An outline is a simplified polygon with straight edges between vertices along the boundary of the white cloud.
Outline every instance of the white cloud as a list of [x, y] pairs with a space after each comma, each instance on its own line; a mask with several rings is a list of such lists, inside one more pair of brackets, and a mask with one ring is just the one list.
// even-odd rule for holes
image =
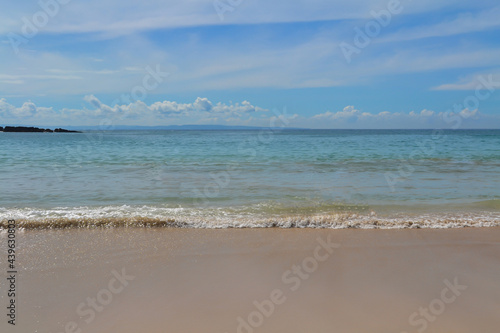
[[454, 114], [450, 109], [442, 112], [436, 112], [432, 110], [424, 109], [419, 112], [411, 111], [409, 113], [384, 111], [376, 113], [363, 112], [354, 108], [353, 106], [347, 106], [343, 110], [334, 112], [328, 111], [308, 118], [304, 117], [297, 117], [291, 121], [289, 126], [314, 128], [355, 129], [429, 129], [452, 128], [460, 118], [460, 128], [500, 128], [500, 116], [495, 116], [482, 114], [476, 109], [474, 110], [464, 109]]
[[0, 74], [0, 80], [14, 80], [27, 79], [31, 79], [48, 80], [46, 79], [55, 80], [72, 80], [81, 79], [81, 77], [72, 75], [16, 75]]
[[[34, 95], [42, 92], [49, 95], [78, 95], [116, 93], [130, 93], [131, 89], [141, 83], [147, 73], [146, 66], [154, 68], [157, 64], [171, 75], [151, 93], [159, 94], [192, 91], [220, 90], [250, 88], [299, 88], [349, 86], [361, 83], [370, 85], [383, 75], [425, 72], [456, 68], [468, 68], [500, 65], [500, 49], [483, 48], [472, 50], [465, 47], [456, 46], [449, 49], [436, 51], [413, 49], [396, 50], [384, 55], [356, 61], [347, 66], [337, 46], [338, 40], [317, 36], [305, 41], [301, 41], [286, 45], [268, 45], [250, 50], [242, 50], [226, 44], [211, 45], [203, 42], [189, 48], [193, 54], [206, 54], [206, 57], [186, 57], [183, 52], [174, 51], [170, 54], [161, 51], [160, 46], [137, 44], [135, 40], [122, 44], [106, 56], [107, 61], [99, 63], [74, 55], [64, 55], [56, 53], [27, 53], [17, 58], [7, 53], [0, 67], [0, 91], [6, 95]], [[452, 85], [443, 85], [435, 89], [463, 89], [467, 87]], [[177, 45], [176, 49], [183, 49], [185, 45]]]
[[2, 79], [4, 80], [0, 80], [0, 83], [3, 83], [9, 85], [21, 85], [26, 81], [18, 79], [13, 80], [9, 79]]
[[56, 115], [55, 111], [51, 108], [43, 107], [37, 107], [32, 101], [24, 102], [21, 107], [16, 107], [10, 104], [4, 98], [0, 98], [0, 120], [15, 120], [22, 121], [28, 119], [42, 119]]
[[434, 37], [442, 37], [488, 30], [500, 28], [500, 20], [497, 19], [500, 17], [500, 7], [495, 7], [477, 13], [461, 12], [454, 19], [450, 19], [434, 24], [429, 24], [421, 25], [417, 27], [409, 29], [403, 29], [386, 37], [382, 37], [376, 40], [377, 43], [384, 42], [393, 42], [404, 41]]
[[97, 109], [100, 109], [102, 105], [102, 103], [93, 95], [88, 95], [84, 97], [84, 100], [88, 103], [92, 105]]
[[479, 111], [476, 109], [474, 110], [464, 109], [457, 114], [464, 119], [472, 118], [476, 118], [477, 119], [479, 115]]
[[[134, 32], [151, 30], [163, 28], [171, 28], [231, 24], [248, 24], [294, 22], [307, 22], [327, 20], [370, 19], [370, 10], [379, 10], [387, 8], [387, 0], [355, 0], [349, 1], [309, 0], [267, 1], [262, 0], [246, 1], [234, 1], [231, 10], [224, 13], [222, 21], [218, 16], [213, 0], [193, 0], [181, 2], [172, 0], [148, 0], [124, 2], [119, 0], [88, 0], [84, 2], [71, 1], [67, 4], [60, 6], [48, 23], [40, 31], [55, 33], [102, 33], [108, 36], [117, 36], [130, 34]], [[0, 19], [0, 34], [21, 29], [23, 17], [30, 18], [42, 9], [36, 1], [29, 4], [24, 2], [9, 2], [4, 4]], [[403, 0], [405, 7], [404, 13], [408, 14], [432, 11], [458, 1], [446, 0], [423, 0], [406, 5]], [[222, 1], [228, 5], [232, 2]]]
[[101, 103], [101, 101], [93, 95], [88, 95], [84, 97], [85, 101], [93, 106], [94, 110], [88, 110], [88, 114], [95, 116], [117, 117], [125, 118], [133, 116], [149, 116], [161, 119], [172, 117], [187, 117], [195, 121], [206, 118], [215, 116], [227, 118], [230, 117], [240, 117], [240, 119], [246, 118], [250, 114], [257, 112], [266, 112], [269, 110], [253, 105], [247, 101], [240, 103], [233, 103], [227, 104], [219, 102], [214, 105], [209, 99], [199, 97], [192, 103], [178, 103], [174, 101], [168, 101], [156, 102], [148, 106], [148, 105], [141, 101], [136, 101], [127, 105], [118, 105], [111, 106]]
[[[78, 95], [116, 93], [130, 93], [131, 88], [139, 84], [146, 73], [144, 67], [158, 64], [172, 75], [152, 93], [156, 94], [198, 91], [250, 88], [306, 88], [348, 86], [375, 82], [381, 76], [448, 69], [496, 66], [500, 65], [500, 50], [495, 45], [477, 41], [447, 46], [439, 49], [417, 45], [399, 48], [398, 43], [381, 45], [385, 34], [378, 36], [348, 67], [338, 46], [341, 41], [352, 42], [355, 34], [351, 25], [362, 26], [371, 19], [370, 10], [378, 11], [387, 7], [388, 0], [332, 1], [328, 0], [244, 1], [221, 22], [215, 11], [211, 0], [195, 0], [186, 2], [150, 0], [139, 3], [114, 0], [91, 0], [84, 2], [72, 1], [61, 9], [43, 30], [51, 32], [49, 44], [41, 38], [22, 46], [17, 56], [6, 46], [0, 50], [0, 91], [4, 94], [33, 96], [42, 92], [48, 95]], [[463, 14], [454, 19], [429, 26], [423, 22], [417, 22], [414, 30], [401, 30], [391, 41], [420, 38], [431, 33], [448, 35], [478, 29], [489, 29], [499, 24], [496, 15], [500, 7], [484, 10], [486, 6], [465, 1], [440, 0], [436, 1], [425, 0], [416, 2], [402, 2], [405, 7], [401, 15], [430, 11], [450, 6]], [[168, 31], [164, 31], [167, 43], [163, 39], [133, 32], [169, 27], [280, 22], [318, 21], [324, 19], [340, 21], [333, 24], [315, 25], [302, 30], [296, 26], [287, 27], [290, 35], [275, 33], [273, 27], [266, 27], [239, 39], [230, 31], [220, 39], [210, 30], [179, 30], [179, 38], [172, 38]], [[0, 33], [20, 29], [22, 16], [28, 17], [40, 9], [35, 1], [31, 5], [9, 2], [0, 17]], [[103, 41], [97, 46], [92, 43], [97, 37], [86, 32], [104, 34], [111, 36], [123, 34], [122, 39]], [[53, 35], [68, 33], [83, 33], [70, 42], [62, 35], [60, 41], [52, 42]], [[448, 84], [435, 89], [465, 89], [466, 87]], [[483, 10], [476, 14], [467, 14], [479, 9]], [[389, 31], [400, 24], [395, 22]]]
[[465, 78], [460, 79], [458, 82], [452, 83], [443, 84], [432, 88], [432, 90], [488, 90], [492, 91], [500, 88], [500, 72], [496, 71], [492, 71], [494, 72], [476, 74]]
[[267, 109], [256, 106], [247, 101], [239, 103], [214, 103], [207, 99], [199, 97], [192, 103], [180, 103], [173, 101], [156, 102], [149, 105], [141, 101], [120, 105], [107, 105], [91, 94], [84, 98], [91, 108], [75, 109], [63, 109], [56, 111], [50, 107], [40, 107], [29, 101], [18, 107], [8, 103], [6, 99], [0, 99], [0, 124], [21, 124], [39, 126], [56, 126], [69, 125], [92, 126], [98, 125], [103, 122], [118, 125], [136, 125], [145, 126], [195, 124], [207, 124], [240, 125], [271, 127], [286, 123], [287, 127], [339, 129], [345, 128], [361, 129], [406, 128], [410, 129], [433, 128], [450, 128], [459, 117], [461, 128], [500, 128], [500, 117], [482, 114], [477, 110], [464, 109], [455, 113], [447, 111], [441, 112], [425, 109], [418, 112], [412, 111], [408, 113], [384, 111], [377, 113], [363, 112], [352, 106], [347, 106], [339, 111], [328, 111], [307, 117], [296, 114], [290, 115], [271, 112]]
[[434, 111], [425, 109], [420, 112], [420, 116], [425, 117], [429, 117], [434, 115], [435, 113]]
[[353, 119], [362, 116], [361, 112], [360, 111], [355, 109], [354, 106], [346, 106], [342, 111], [334, 112], [327, 111], [327, 112], [313, 116], [313, 119], [325, 119], [329, 120], [344, 119]]

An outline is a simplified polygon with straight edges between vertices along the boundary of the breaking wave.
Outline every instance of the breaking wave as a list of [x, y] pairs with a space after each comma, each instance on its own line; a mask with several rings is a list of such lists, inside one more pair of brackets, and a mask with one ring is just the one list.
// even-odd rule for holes
[[27, 230], [38, 229], [99, 228], [140, 227], [202, 228], [211, 229], [234, 228], [319, 228], [342, 229], [350, 228], [365, 229], [445, 228], [482, 227], [500, 226], [500, 212], [483, 211], [463, 213], [397, 213], [380, 215], [376, 212], [365, 209], [352, 210], [346, 209], [314, 213], [309, 210], [275, 214], [260, 209], [249, 209], [249, 207], [233, 207], [204, 209], [186, 208], [173, 208], [146, 206], [137, 207], [125, 206], [88, 207], [40, 209], [28, 208], [0, 208], [0, 229], [7, 229], [8, 219], [15, 219], [18, 228]]

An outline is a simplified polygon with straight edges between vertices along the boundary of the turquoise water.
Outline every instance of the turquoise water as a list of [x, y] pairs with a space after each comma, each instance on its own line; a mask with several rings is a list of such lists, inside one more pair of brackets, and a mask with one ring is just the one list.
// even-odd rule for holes
[[346, 212], [390, 217], [415, 214], [445, 214], [454, 213], [497, 214], [500, 210], [500, 130], [448, 130], [444, 131], [420, 130], [268, 130], [242, 131], [89, 131], [81, 134], [51, 133], [0, 133], [0, 211], [2, 215], [30, 219], [84, 217], [88, 215], [126, 217], [139, 215], [161, 218], [175, 215], [203, 217], [240, 216], [310, 215]]

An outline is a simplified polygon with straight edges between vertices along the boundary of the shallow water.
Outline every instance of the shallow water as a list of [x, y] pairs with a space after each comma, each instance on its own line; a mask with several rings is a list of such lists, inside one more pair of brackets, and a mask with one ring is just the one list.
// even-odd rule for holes
[[198, 225], [214, 223], [252, 226], [273, 219], [293, 218], [303, 221], [304, 217], [325, 216], [350, 216], [350, 221], [391, 219], [444, 220], [471, 219], [496, 222], [500, 216], [500, 130], [287, 130], [269, 129], [265, 130], [237, 131], [89, 131], [81, 134], [31, 133], [0, 133], [0, 213], [2, 217], [34, 221], [63, 219], [75, 220], [113, 218], [173, 219]]

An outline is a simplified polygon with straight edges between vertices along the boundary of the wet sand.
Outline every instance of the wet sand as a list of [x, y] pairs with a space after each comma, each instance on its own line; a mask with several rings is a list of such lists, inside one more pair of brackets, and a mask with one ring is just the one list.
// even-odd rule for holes
[[[16, 327], [9, 325], [4, 313], [0, 325], [0, 332], [123, 332], [205, 332], [209, 333], [252, 332], [372, 332], [497, 333], [500, 321], [500, 227], [484, 228], [397, 230], [262, 229], [233, 229], [127, 228], [84, 230], [26, 230], [17, 234], [19, 271], [17, 284], [18, 294]], [[2, 258], [1, 303], [6, 313], [6, 271], [3, 251]], [[6, 247], [6, 232], [1, 235], [2, 248]]]

